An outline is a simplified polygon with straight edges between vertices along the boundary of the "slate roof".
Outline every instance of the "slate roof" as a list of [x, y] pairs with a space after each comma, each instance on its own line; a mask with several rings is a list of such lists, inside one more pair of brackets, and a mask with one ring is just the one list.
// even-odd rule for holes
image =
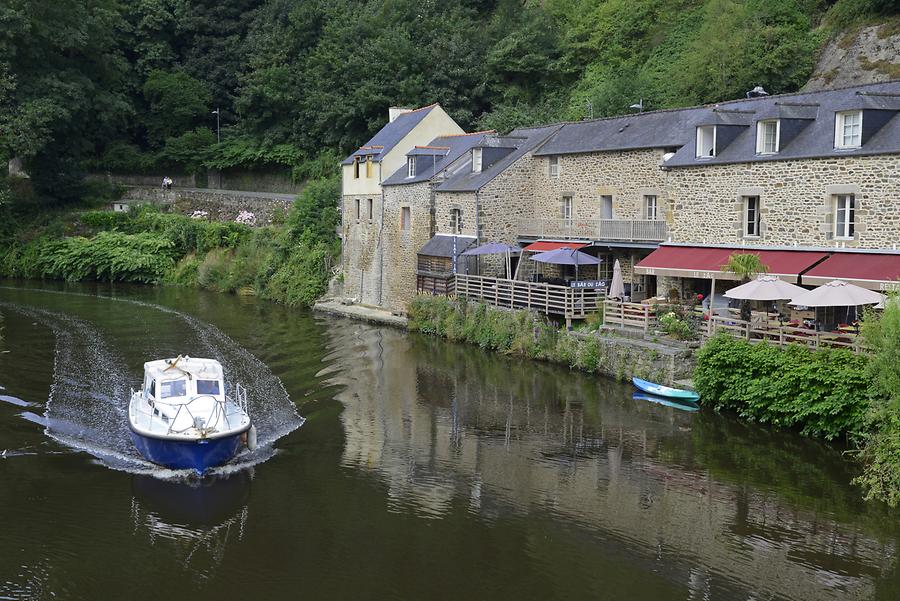
[[561, 128], [561, 124], [515, 129], [506, 136], [497, 137], [495, 141], [483, 147], [495, 146], [513, 148], [513, 150], [492, 164], [486, 166], [479, 172], [472, 172], [471, 165], [471, 153], [461, 156], [458, 166], [454, 166], [454, 170], [435, 190], [442, 192], [477, 191], [517, 160], [540, 145], [551, 135]]
[[438, 105], [437, 103], [398, 115], [393, 121], [388, 123], [383, 127], [368, 141], [356, 151], [342, 161], [341, 165], [348, 165], [354, 163], [354, 157], [371, 155], [374, 162], [378, 162], [423, 120]]
[[382, 186], [410, 184], [429, 180], [438, 172], [458, 159], [472, 148], [483, 142], [485, 136], [495, 132], [475, 132], [468, 134], [461, 134], [442, 136], [434, 139], [425, 146], [417, 146], [407, 153], [407, 157], [413, 155], [417, 157], [416, 176], [411, 178], [407, 177], [407, 165], [404, 165], [382, 183]]
[[[681, 167], [717, 164], [783, 160], [789, 159], [900, 153], [900, 80], [832, 90], [762, 97], [722, 102], [715, 105], [648, 112], [566, 124], [533, 154], [540, 156], [652, 148], [679, 148], [666, 163], [664, 167]], [[854, 109], [887, 111], [891, 118], [858, 149], [834, 149], [835, 112]], [[776, 154], [760, 155], [756, 154], [756, 121], [770, 118], [799, 120], [803, 126]], [[719, 149], [715, 157], [695, 158], [696, 126], [706, 124], [734, 126], [742, 129], [725, 148]]]
[[454, 240], [455, 238], [456, 251], [455, 255], [458, 256], [464, 251], [474, 244], [476, 237], [470, 236], [443, 234], [435, 234], [418, 252], [418, 254], [431, 256], [454, 257]]

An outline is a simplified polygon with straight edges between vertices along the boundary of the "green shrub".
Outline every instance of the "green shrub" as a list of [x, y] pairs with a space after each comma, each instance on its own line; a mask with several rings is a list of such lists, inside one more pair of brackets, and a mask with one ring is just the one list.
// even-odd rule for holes
[[92, 279], [110, 281], [153, 283], [160, 282], [174, 264], [175, 255], [170, 241], [153, 233], [127, 234], [116, 232], [101, 232], [92, 238], [74, 237], [53, 240], [42, 238], [26, 245], [13, 247], [6, 253], [0, 263], [3, 273], [11, 276], [52, 278], [73, 281]]
[[766, 344], [753, 344], [723, 335], [712, 338], [700, 351], [693, 381], [705, 402], [719, 410], [726, 409], [735, 411], [743, 418], [782, 427], [798, 428], [803, 434], [831, 439], [841, 436], [854, 437], [864, 431], [866, 414], [869, 404], [867, 357], [840, 349], [812, 350], [794, 345], [782, 349]]
[[265, 292], [265, 297], [293, 306], [310, 306], [325, 293], [331, 273], [330, 268], [334, 252], [324, 243], [318, 242], [310, 246], [301, 242], [277, 269], [272, 276]]
[[880, 499], [892, 506], [900, 505], [900, 296], [892, 295], [885, 304], [885, 308], [880, 317], [870, 312], [864, 318], [862, 333], [867, 344], [873, 351], [867, 375], [871, 384], [871, 410], [868, 416], [869, 431], [865, 439], [865, 445], [860, 456], [864, 466], [863, 474], [854, 481], [865, 488], [867, 499]]

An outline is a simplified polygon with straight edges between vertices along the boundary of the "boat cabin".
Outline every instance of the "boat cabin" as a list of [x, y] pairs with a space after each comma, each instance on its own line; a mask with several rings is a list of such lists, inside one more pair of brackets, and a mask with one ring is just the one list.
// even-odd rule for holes
[[153, 361], [144, 364], [144, 376], [143, 389], [147, 399], [166, 404], [182, 404], [201, 396], [209, 396], [223, 402], [225, 391], [221, 364], [217, 361], [209, 359], [195, 359], [186, 357]]

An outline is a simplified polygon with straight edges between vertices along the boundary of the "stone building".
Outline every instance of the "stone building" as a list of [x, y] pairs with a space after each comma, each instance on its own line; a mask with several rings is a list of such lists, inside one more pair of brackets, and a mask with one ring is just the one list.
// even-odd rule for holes
[[[669, 236], [680, 248], [662, 248], [636, 271], [671, 278], [666, 284], [682, 293], [709, 291], [712, 278], [731, 278], [721, 271], [722, 252], [747, 251], [759, 254], [771, 272], [806, 286], [841, 278], [877, 290], [895, 286], [900, 274], [900, 147], [900, 81], [835, 90], [747, 99], [692, 110], [686, 125], [689, 141], [664, 163], [670, 212]], [[698, 260], [697, 248], [708, 250], [706, 259]]]
[[[460, 159], [494, 132], [477, 132], [469, 134], [457, 134], [435, 138], [427, 144], [415, 146], [406, 153], [406, 163], [383, 182], [384, 222], [389, 225], [383, 229], [384, 261], [382, 288], [384, 292], [381, 305], [393, 311], [403, 312], [423, 283], [420, 279], [431, 277], [416, 271], [428, 271], [428, 265], [420, 266], [417, 254], [437, 233], [435, 218], [436, 205], [434, 188], [452, 171], [459, 168]], [[464, 250], [461, 244], [457, 244], [457, 254]], [[437, 283], [429, 279], [427, 283], [433, 286]], [[475, 240], [473, 235], [465, 243]]]
[[[529, 252], [571, 246], [603, 259], [596, 271], [582, 270], [577, 279], [610, 277], [613, 261], [620, 260], [628, 294], [635, 300], [652, 294], [710, 292], [716, 279], [734, 279], [721, 268], [732, 252], [757, 252], [772, 272], [801, 285], [819, 284], [831, 278], [845, 279], [873, 289], [892, 288], [900, 276], [900, 117], [900, 80], [836, 90], [748, 98], [706, 106], [632, 114], [617, 117], [518, 129], [507, 135], [478, 134], [455, 146], [447, 138], [397, 147], [397, 170], [385, 188], [385, 222], [373, 219], [391, 240], [390, 264], [394, 273], [375, 294], [362, 294], [363, 301], [401, 311], [415, 291], [417, 253], [435, 236], [465, 238], [465, 245], [498, 242], [520, 246], [525, 251], [513, 278], [524, 282], [535, 276]], [[345, 274], [360, 279], [369, 256], [362, 233], [349, 231], [345, 217]], [[454, 256], [454, 269], [506, 278], [501, 260], [460, 261]], [[568, 269], [548, 269], [542, 275], [568, 280], [575, 275]], [[345, 185], [345, 216], [353, 213], [356, 197]], [[416, 163], [416, 176], [409, 176], [411, 158]], [[350, 295], [361, 286], [351, 282]], [[418, 165], [427, 165], [420, 179]]]
[[344, 279], [344, 294], [368, 305], [379, 306], [384, 304], [384, 257], [383, 232], [385, 227], [382, 182], [406, 164], [406, 153], [417, 145], [425, 145], [439, 136], [465, 133], [437, 103], [420, 109], [389, 108], [389, 122], [367, 142], [342, 162], [342, 267]]

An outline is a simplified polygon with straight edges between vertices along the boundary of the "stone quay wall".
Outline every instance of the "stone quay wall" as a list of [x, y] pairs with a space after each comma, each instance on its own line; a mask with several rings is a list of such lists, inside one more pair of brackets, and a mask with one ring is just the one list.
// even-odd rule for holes
[[[669, 226], [673, 241], [703, 244], [734, 244], [749, 243], [761, 245], [841, 246], [875, 249], [891, 249], [900, 241], [900, 155], [871, 156], [769, 161], [728, 165], [710, 165], [672, 169], [668, 171], [670, 199], [674, 216]], [[836, 194], [855, 194], [856, 204], [855, 233], [852, 240], [835, 240], [835, 198]], [[759, 196], [761, 209], [760, 237], [744, 237], [744, 196]]]
[[267, 195], [256, 193], [241, 194], [230, 191], [223, 191], [192, 189], [177, 189], [163, 190], [159, 188], [132, 187], [126, 190], [121, 200], [128, 204], [150, 203], [169, 206], [173, 212], [190, 215], [195, 211], [206, 211], [210, 219], [216, 221], [233, 221], [244, 210], [256, 215], [256, 226], [264, 226], [282, 220], [292, 206], [293, 197], [288, 195]]

